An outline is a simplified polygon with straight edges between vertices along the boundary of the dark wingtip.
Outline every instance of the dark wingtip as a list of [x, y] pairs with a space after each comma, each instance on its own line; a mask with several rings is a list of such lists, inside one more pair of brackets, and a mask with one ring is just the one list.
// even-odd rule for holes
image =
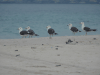
[[35, 34], [35, 36], [40, 36], [37, 34]]
[[58, 35], [58, 33], [55, 33], [55, 35]]
[[97, 31], [97, 29], [92, 30], [95, 31]]
[[80, 30], [79, 32], [81, 32]]
[[91, 31], [97, 31], [97, 29], [91, 29]]

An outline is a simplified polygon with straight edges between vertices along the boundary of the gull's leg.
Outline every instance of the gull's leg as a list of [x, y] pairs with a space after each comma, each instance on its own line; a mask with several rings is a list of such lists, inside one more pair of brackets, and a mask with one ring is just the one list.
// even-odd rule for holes
[[23, 35], [22, 38], [24, 37]]
[[51, 38], [51, 33], [50, 35], [50, 40]]
[[87, 31], [86, 34], [87, 36]]

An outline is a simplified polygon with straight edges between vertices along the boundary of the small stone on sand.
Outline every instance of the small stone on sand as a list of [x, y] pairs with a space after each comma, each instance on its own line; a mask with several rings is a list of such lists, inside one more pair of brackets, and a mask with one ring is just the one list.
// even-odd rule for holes
[[55, 49], [58, 50], [58, 48]]
[[21, 55], [19, 54], [17, 55], [16, 56], [16, 57]]
[[14, 50], [17, 51], [19, 50]]
[[96, 38], [93, 38], [93, 40], [96, 40]]
[[56, 65], [56, 67], [57, 67], [62, 65]]
[[31, 47], [31, 49], [36, 49], [36, 47]]

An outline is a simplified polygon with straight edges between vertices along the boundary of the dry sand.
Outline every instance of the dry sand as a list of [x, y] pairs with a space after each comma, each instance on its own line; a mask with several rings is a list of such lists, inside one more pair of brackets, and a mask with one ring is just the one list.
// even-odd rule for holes
[[[90, 35], [86, 36], [68, 36], [54, 37], [51, 39], [48, 38], [50, 37], [33, 38], [15, 39], [0, 39], [0, 75], [100, 75], [100, 35]], [[66, 43], [70, 38], [73, 42], [66, 44]]]

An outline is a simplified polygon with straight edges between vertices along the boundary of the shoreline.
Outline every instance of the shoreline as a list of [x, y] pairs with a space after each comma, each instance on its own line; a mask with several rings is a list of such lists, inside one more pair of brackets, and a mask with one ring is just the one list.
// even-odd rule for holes
[[98, 41], [96, 42], [100, 44], [99, 42], [100, 41], [100, 40], [99, 37], [100, 39], [100, 35], [90, 35], [84, 36], [86, 35], [82, 36], [59, 36], [61, 37], [57, 36], [58, 37], [54, 36], [56, 37], [52, 37], [52, 39], [49, 39], [49, 37], [45, 37], [33, 38], [28, 38], [14, 39], [0, 39], [0, 45], [5, 45], [3, 44], [8, 45], [12, 45], [16, 44], [16, 45], [20, 44], [24, 46], [25, 45], [35, 45], [48, 44], [66, 44], [66, 43], [69, 39], [73, 41], [74, 42], [78, 42], [78, 44], [83, 44], [81, 43], [84, 42], [86, 43], [83, 43], [84, 44], [88, 45], [92, 44], [92, 40], [94, 45], [95, 44], [97, 44], [95, 43], [93, 42], [96, 41], [96, 40], [93, 39], [95, 38], [99, 40], [99, 41]]

